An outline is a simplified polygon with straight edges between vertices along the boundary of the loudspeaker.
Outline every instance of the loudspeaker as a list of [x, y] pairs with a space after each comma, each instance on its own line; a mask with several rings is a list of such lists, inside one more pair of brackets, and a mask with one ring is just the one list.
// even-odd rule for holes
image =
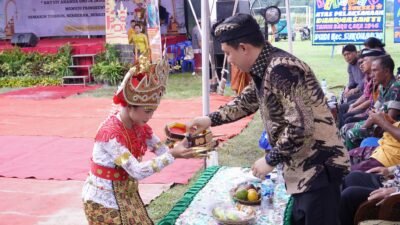
[[[225, 18], [232, 16], [232, 14], [234, 7], [235, 0], [217, 0], [216, 4], [217, 20], [218, 21]], [[250, 4], [248, 0], [239, 0], [238, 3], [236, 13], [241, 13], [250, 14]], [[214, 44], [214, 53], [217, 54], [224, 54], [221, 49], [221, 45], [217, 40], [213, 40]]]
[[38, 42], [38, 38], [35, 34], [31, 33], [16, 33], [12, 36], [11, 43], [12, 45], [16, 45], [20, 47], [34, 47], [36, 46]]

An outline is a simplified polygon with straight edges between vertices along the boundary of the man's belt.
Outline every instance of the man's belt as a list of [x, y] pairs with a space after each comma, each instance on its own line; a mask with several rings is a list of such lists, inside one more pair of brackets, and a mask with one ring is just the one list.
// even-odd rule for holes
[[91, 160], [91, 173], [96, 176], [107, 180], [118, 181], [123, 181], [128, 179], [129, 175], [124, 169], [116, 168], [111, 168], [102, 166], [97, 164]]

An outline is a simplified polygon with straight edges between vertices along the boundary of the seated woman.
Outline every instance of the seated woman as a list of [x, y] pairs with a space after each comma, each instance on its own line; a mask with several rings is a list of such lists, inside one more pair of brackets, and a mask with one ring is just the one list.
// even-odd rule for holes
[[[358, 208], [364, 201], [376, 199], [380, 200], [384, 199], [392, 194], [400, 192], [400, 165], [388, 168], [384, 167], [376, 167], [367, 171], [367, 173], [359, 171], [355, 171], [346, 176], [343, 183], [343, 188], [341, 193], [340, 210], [340, 215], [341, 225], [354, 225], [354, 217]], [[394, 176], [394, 179], [388, 179], [389, 176]]]
[[[365, 123], [363, 128], [370, 128], [375, 124], [385, 131], [382, 138], [378, 141], [379, 145], [373, 152], [370, 158], [357, 164], [352, 166], [352, 170], [358, 170], [365, 171], [378, 166], [390, 167], [391, 166], [400, 164], [400, 122], [396, 122], [390, 117], [388, 115], [381, 112], [380, 113], [370, 112], [369, 117]], [[350, 155], [354, 155], [352, 154], [359, 149], [354, 150], [350, 151]]]
[[[194, 156], [191, 150], [184, 147], [185, 141], [181, 142], [171, 149], [164, 145], [147, 124], [152, 117], [159, 104], [161, 97], [165, 92], [167, 77], [169, 69], [168, 62], [162, 61], [155, 67], [148, 62], [145, 57], [139, 57], [139, 63], [127, 73], [119, 89], [114, 96], [114, 104], [121, 104], [121, 110], [110, 115], [100, 127], [95, 138], [89, 176], [85, 182], [82, 193], [85, 214], [89, 224], [117, 224], [132, 225], [141, 224], [145, 225], [153, 224], [147, 213], [138, 191], [138, 180], [145, 178], [159, 171], [173, 162], [175, 158], [186, 158]], [[142, 161], [143, 156], [148, 149], [158, 156], [150, 160]]]

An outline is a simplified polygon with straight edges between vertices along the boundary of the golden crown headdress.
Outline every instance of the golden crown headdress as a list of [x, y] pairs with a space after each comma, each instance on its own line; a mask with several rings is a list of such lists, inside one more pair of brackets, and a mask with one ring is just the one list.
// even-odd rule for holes
[[152, 64], [148, 58], [144, 56], [140, 56], [137, 63], [127, 72], [116, 94], [117, 102], [115, 97], [114, 100], [115, 103], [120, 103], [123, 105], [127, 104], [127, 105], [150, 106], [157, 106], [165, 92], [169, 73], [169, 66], [168, 62], [165, 57], [159, 60], [156, 64]]

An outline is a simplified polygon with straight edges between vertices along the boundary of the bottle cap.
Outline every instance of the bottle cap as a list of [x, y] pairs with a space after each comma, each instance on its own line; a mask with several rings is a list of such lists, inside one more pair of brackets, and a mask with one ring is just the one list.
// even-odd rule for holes
[[265, 176], [265, 179], [270, 179], [271, 177], [269, 174]]

